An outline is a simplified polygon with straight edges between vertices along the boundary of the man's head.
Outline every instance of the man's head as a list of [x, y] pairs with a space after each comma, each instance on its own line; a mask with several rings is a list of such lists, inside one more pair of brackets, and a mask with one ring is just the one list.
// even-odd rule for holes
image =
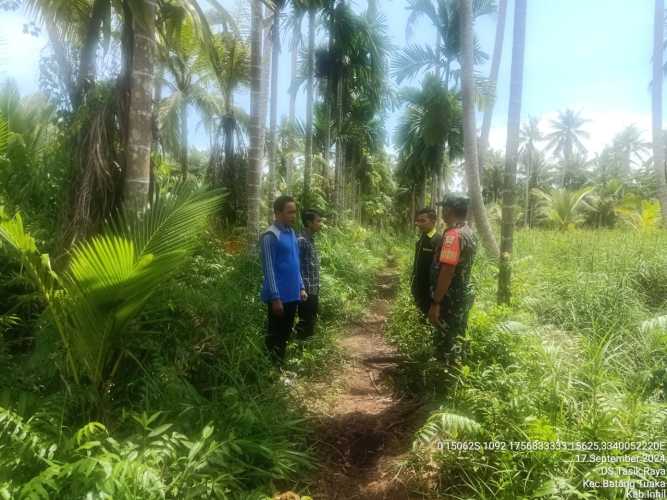
[[313, 209], [306, 209], [302, 214], [302, 221], [303, 225], [311, 234], [315, 234], [321, 230], [321, 222], [322, 217], [320, 211]]
[[427, 233], [431, 231], [435, 226], [436, 220], [436, 213], [434, 209], [428, 208], [424, 208], [419, 210], [416, 214], [415, 220], [415, 224], [419, 229], [421, 233]]
[[466, 194], [460, 193], [448, 193], [439, 205], [443, 207], [443, 219], [448, 226], [456, 223], [465, 221], [467, 218], [469, 203], [469, 198]]
[[297, 210], [295, 201], [293, 197], [286, 195], [282, 195], [275, 200], [273, 205], [275, 220], [285, 225], [292, 226], [296, 220]]

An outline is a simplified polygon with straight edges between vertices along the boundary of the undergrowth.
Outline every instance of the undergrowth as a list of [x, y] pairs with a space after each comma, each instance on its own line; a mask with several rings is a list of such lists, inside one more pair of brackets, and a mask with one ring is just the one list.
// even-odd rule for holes
[[[583, 480], [639, 480], [638, 476], [626, 475], [629, 463], [618, 463], [627, 470], [589, 461], [590, 455], [641, 455], [641, 451], [585, 449], [641, 441], [667, 444], [666, 354], [667, 348], [665, 269], [667, 238], [662, 233], [632, 233], [617, 231], [581, 231], [562, 233], [534, 231], [517, 233], [513, 271], [513, 300], [509, 309], [494, 306], [498, 268], [479, 254], [472, 276], [478, 292], [466, 336], [467, 356], [459, 366], [448, 369], [432, 359], [431, 331], [421, 320], [411, 304], [408, 287], [404, 284], [392, 316], [389, 337], [405, 357], [401, 380], [404, 389], [421, 396], [438, 408], [416, 435], [408, 463], [416, 486], [426, 494], [449, 498], [502, 499], [531, 498], [625, 498], [632, 488], [591, 488]], [[640, 460], [640, 467], [654, 470], [665, 467], [665, 462]], [[550, 446], [558, 449], [525, 449], [530, 446]]]

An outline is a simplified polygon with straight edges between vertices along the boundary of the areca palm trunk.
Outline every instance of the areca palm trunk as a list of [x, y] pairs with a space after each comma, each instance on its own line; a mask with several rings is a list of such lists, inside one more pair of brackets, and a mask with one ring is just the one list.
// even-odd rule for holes
[[251, 13], [251, 60], [250, 65], [251, 111], [249, 133], [250, 143], [247, 176], [247, 230], [250, 248], [254, 249], [259, 233], [260, 189], [260, 171], [263, 148], [261, 133], [262, 126], [261, 122], [262, 78], [262, 12], [260, 0], [252, 0]]
[[487, 217], [482, 196], [479, 174], [476, 139], [473, 70], [473, 29], [472, 0], [460, 0], [462, 63], [462, 84], [463, 106], [465, 169], [468, 187], [470, 193], [474, 218], [483, 245], [491, 258], [498, 258], [499, 252], [497, 244]]
[[182, 108], [180, 112], [181, 130], [181, 169], [182, 167], [181, 175], [182, 179], [186, 180], [188, 175], [189, 169], [188, 146], [188, 136], [189, 130], [187, 112], [187, 102], [184, 98], [182, 105]]
[[657, 184], [657, 196], [661, 205], [662, 225], [667, 228], [667, 181], [665, 177], [665, 163], [664, 138], [662, 130], [663, 71], [664, 49], [664, 0], [655, 0], [654, 34], [653, 67], [652, 94], [652, 133], [654, 166]]
[[314, 61], [315, 39], [315, 9], [311, 7], [308, 13], [309, 20], [308, 37], [308, 60], [307, 69], [308, 73], [307, 84], [306, 137], [304, 167], [303, 204], [308, 205], [310, 197], [311, 174], [313, 150], [313, 85]]
[[270, 207], [275, 195], [277, 171], [277, 116], [279, 63], [280, 47], [280, 11], [276, 5], [274, 12], [272, 30], [272, 51], [271, 74], [270, 128], [270, 158], [269, 185], [268, 194]]
[[[331, 75], [327, 75], [325, 107], [325, 123], [324, 148], [323, 177], [328, 178], [329, 174], [329, 164], [331, 144], [331, 126], [332, 108], [334, 100], [333, 98], [333, 87]], [[334, 40], [333, 33], [330, 33], [328, 43], [328, 54], [332, 54], [334, 49]]]
[[144, 0], [145, 10], [145, 19], [138, 20], [133, 16], [132, 37], [132, 53], [129, 77], [129, 89], [130, 103], [128, 111], [128, 130], [127, 157], [124, 187], [124, 198], [125, 204], [138, 209], [147, 203], [150, 180], [150, 159], [152, 136], [153, 75], [154, 65], [153, 60], [155, 40], [155, 21], [156, 3], [152, 0]]
[[514, 191], [516, 180], [516, 169], [517, 165], [523, 81], [523, 67], [525, 46], [526, 0], [515, 0], [514, 30], [512, 56], [507, 142], [504, 177], [500, 257], [498, 291], [498, 303], [508, 305], [511, 298], [511, 265], [513, 246], [514, 214]]
[[342, 137], [343, 105], [343, 83], [342, 76], [339, 74], [337, 83], [336, 102], [337, 126], [336, 148], [335, 167], [334, 190], [334, 204], [336, 211], [336, 216], [340, 218], [343, 214], [344, 206], [344, 188], [343, 177], [344, 147]]
[[[506, 17], [507, 5], [507, 0], [500, 0], [498, 7], [498, 21], [497, 23], [492, 61], [489, 79], [495, 88], [497, 84], [499, 69], [502, 55]], [[480, 172], [483, 170], [488, 150], [490, 130], [492, 121], [495, 99], [487, 107], [484, 111], [482, 125], [479, 148], [479, 161]]]
[[297, 90], [296, 83], [298, 76], [298, 49], [299, 47], [297, 42], [300, 36], [300, 24], [295, 20], [292, 37], [293, 45], [291, 52], [291, 83], [289, 105], [290, 148], [285, 167], [285, 180], [287, 185], [290, 185], [294, 164], [294, 159], [296, 147], [296, 142], [294, 138], [296, 123], [296, 106]]

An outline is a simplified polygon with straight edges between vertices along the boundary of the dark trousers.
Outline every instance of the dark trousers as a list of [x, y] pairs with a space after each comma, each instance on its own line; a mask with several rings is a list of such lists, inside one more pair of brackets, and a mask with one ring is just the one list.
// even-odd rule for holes
[[298, 304], [298, 316], [299, 320], [296, 327], [297, 337], [301, 340], [307, 340], [313, 336], [315, 329], [316, 320], [318, 315], [319, 303], [319, 295], [309, 295], [307, 300]]
[[280, 318], [273, 313], [271, 302], [268, 305], [268, 322], [266, 338], [266, 345], [269, 352], [276, 361], [280, 362], [284, 359], [286, 347], [293, 328], [298, 302], [283, 303], [283, 314]]

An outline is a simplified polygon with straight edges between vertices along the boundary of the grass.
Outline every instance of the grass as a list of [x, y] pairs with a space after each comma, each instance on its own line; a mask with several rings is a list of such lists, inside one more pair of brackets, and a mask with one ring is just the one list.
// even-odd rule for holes
[[[513, 298], [510, 308], [495, 307], [497, 268], [482, 256], [478, 256], [473, 275], [478, 293], [466, 336], [471, 351], [463, 364], [451, 373], [431, 360], [430, 330], [420, 325], [411, 307], [405, 286], [396, 307], [390, 337], [406, 357], [403, 383], [439, 407], [423, 430], [431, 439], [417, 439], [410, 464], [422, 487], [450, 498], [624, 498], [625, 492], [618, 489], [593, 489], [584, 487], [583, 479], [634, 479], [629, 477], [608, 475], [604, 464], [578, 463], [576, 451], [460, 450], [440, 450], [432, 446], [439, 441], [516, 442], [536, 441], [593, 442], [667, 442], [666, 364], [667, 330], [659, 318], [667, 313], [665, 286], [667, 235], [659, 232], [579, 231], [560, 233], [541, 231], [519, 232], [516, 239], [513, 272]], [[480, 431], [473, 435], [454, 424], [459, 417], [478, 424]], [[597, 454], [634, 454], [638, 452], [610, 451]], [[644, 463], [648, 468], [661, 465]]]
[[[257, 258], [238, 250], [243, 247], [230, 235], [209, 233], [186, 266], [154, 294], [137, 321], [128, 326], [126, 353], [111, 383], [105, 389], [107, 405], [104, 422], [91, 422], [91, 396], [63, 376], [61, 347], [49, 321], [41, 316], [30, 323], [30, 347], [13, 348], [11, 343], [0, 344], [0, 460], [0, 498], [76, 498], [105, 496], [117, 498], [267, 498], [283, 485], [291, 484], [315, 466], [310, 451], [310, 425], [303, 417], [304, 412], [269, 363], [264, 346], [265, 306], [258, 300], [262, 274]], [[319, 241], [323, 269], [320, 332], [304, 346], [290, 345], [287, 368], [304, 378], [321, 379], [342, 360], [332, 338], [340, 324], [362, 313], [373, 292], [375, 270], [382, 267], [388, 244], [386, 236], [353, 225], [324, 231]], [[11, 323], [5, 323], [4, 340], [12, 336]]]

